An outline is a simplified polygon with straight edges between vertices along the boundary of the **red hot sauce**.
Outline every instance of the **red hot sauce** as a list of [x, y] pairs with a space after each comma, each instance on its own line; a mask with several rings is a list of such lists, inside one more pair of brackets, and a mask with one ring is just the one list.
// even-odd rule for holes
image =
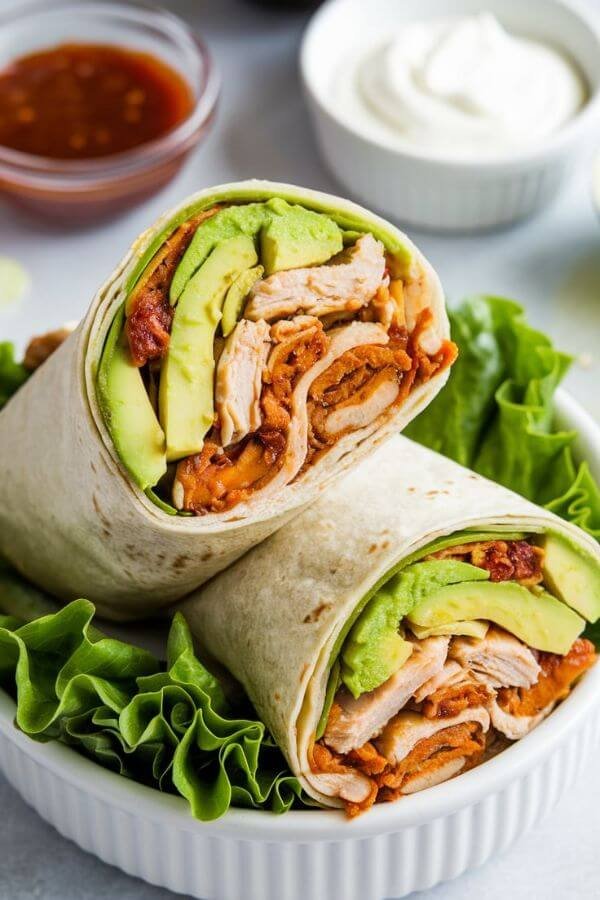
[[115, 46], [88, 44], [65, 44], [18, 58], [0, 73], [0, 145], [26, 153], [58, 159], [82, 160], [111, 155], [132, 149], [168, 133], [190, 114], [194, 101], [190, 86], [175, 70], [153, 55]]

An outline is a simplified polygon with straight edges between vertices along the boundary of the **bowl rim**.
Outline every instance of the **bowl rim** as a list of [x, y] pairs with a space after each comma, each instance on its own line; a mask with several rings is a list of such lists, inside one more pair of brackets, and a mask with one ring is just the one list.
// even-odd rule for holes
[[[401, 803], [382, 804], [350, 822], [339, 810], [291, 810], [282, 816], [259, 810], [231, 809], [220, 819], [210, 822], [201, 822], [193, 818], [184, 799], [129, 780], [101, 766], [59, 742], [37, 743], [14, 727], [15, 703], [8, 695], [0, 690], [0, 734], [35, 762], [83, 793], [88, 794], [114, 808], [139, 819], [158, 821], [165, 825], [201, 836], [227, 837], [251, 841], [290, 842], [346, 841], [392, 833], [450, 815], [497, 793], [509, 784], [525, 776], [566, 741], [570, 732], [600, 701], [600, 662], [585, 675], [569, 697], [531, 733], [483, 764], [449, 781], [402, 799]], [[556, 397], [556, 414], [560, 423], [580, 431], [580, 451], [591, 456], [589, 461], [600, 469], [600, 427], [578, 402], [560, 388]]]
[[[357, 0], [326, 0], [311, 18], [303, 33], [299, 56], [299, 71], [304, 90], [319, 112], [334, 121], [337, 127], [343, 130], [347, 138], [359, 140], [376, 152], [384, 152], [399, 159], [457, 172], [484, 173], [499, 169], [508, 170], [531, 164], [553, 157], [578, 140], [579, 135], [589, 127], [595, 119], [600, 119], [600, 81], [594, 86], [589, 83], [588, 73], [578, 64], [590, 88], [590, 95], [584, 104], [571, 119], [544, 140], [520, 151], [475, 159], [439, 156], [425, 151], [398, 146], [371, 138], [364, 132], [353, 127], [347, 118], [340, 114], [335, 104], [324, 102], [314, 80], [314, 70], [309, 61], [313, 44], [320, 32], [328, 28], [327, 18], [335, 7], [357, 8]], [[597, 52], [600, 56], [600, 17], [594, 15], [574, 0], [544, 0], [565, 12], [587, 30], [596, 43]], [[455, 0], [456, 12], [460, 14], [460, 2]]]
[[[165, 157], [189, 146], [213, 113], [220, 91], [220, 75], [206, 43], [183, 19], [171, 12], [145, 0], [116, 2], [112, 0], [57, 0], [49, 7], [46, 0], [36, 0], [0, 14], [0, 27], [5, 29], [16, 23], [26, 23], [40, 14], [53, 14], [66, 12], [75, 17], [82, 13], [85, 17], [115, 15], [135, 28], [148, 24], [175, 43], [185, 44], [201, 63], [202, 79], [189, 114], [177, 125], [165, 134], [125, 151], [104, 156], [77, 160], [63, 159], [28, 153], [0, 145], [0, 169], [4, 168], [3, 178], [8, 182], [12, 178], [45, 178], [54, 185], [59, 181], [66, 186], [77, 186], [93, 180], [103, 181], [122, 176], [131, 170], [140, 171], [151, 167]], [[83, 36], [81, 43], [94, 43]]]

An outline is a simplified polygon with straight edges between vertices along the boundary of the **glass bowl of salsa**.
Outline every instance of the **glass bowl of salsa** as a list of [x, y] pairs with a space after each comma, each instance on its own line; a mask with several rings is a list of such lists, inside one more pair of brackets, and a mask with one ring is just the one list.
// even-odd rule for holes
[[201, 40], [178, 18], [157, 8], [119, 3], [60, 0], [50, 6], [41, 3], [0, 17], [0, 192], [4, 197], [39, 214], [56, 220], [80, 222], [98, 219], [140, 202], [164, 186], [178, 172], [190, 152], [198, 145], [212, 122], [220, 85], [210, 54]]

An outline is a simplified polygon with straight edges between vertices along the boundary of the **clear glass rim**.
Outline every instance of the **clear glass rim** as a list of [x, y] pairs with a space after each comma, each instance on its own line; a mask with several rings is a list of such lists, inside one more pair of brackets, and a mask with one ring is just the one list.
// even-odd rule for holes
[[194, 105], [189, 115], [173, 129], [160, 137], [123, 152], [87, 160], [66, 160], [25, 153], [0, 145], [0, 175], [9, 181], [12, 174], [19, 180], [26, 180], [27, 176], [56, 178], [66, 186], [88, 180], [113, 178], [128, 171], [152, 167], [177, 151], [183, 151], [192, 146], [198, 134], [213, 113], [219, 94], [220, 80], [211, 55], [204, 41], [177, 16], [157, 6], [147, 3], [82, 2], [82, 0], [59, 0], [50, 6], [41, 0], [0, 15], [0, 28], [4, 31], [12, 25], [25, 22], [40, 14], [54, 15], [58, 12], [65, 12], [72, 16], [110, 16], [123, 19], [132, 27], [151, 26], [183, 51], [195, 56], [201, 67], [201, 83], [195, 90]]

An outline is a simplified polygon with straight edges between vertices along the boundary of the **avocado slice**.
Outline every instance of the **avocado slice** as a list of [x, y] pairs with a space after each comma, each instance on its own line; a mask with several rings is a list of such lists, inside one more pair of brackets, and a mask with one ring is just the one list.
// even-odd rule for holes
[[600, 617], [600, 563], [592, 553], [571, 541], [565, 536], [549, 531], [540, 542], [545, 552], [543, 570], [544, 581], [552, 592], [570, 607], [594, 624]]
[[374, 595], [354, 624], [345, 642], [341, 656], [341, 674], [344, 684], [356, 697], [381, 685], [403, 665], [412, 651], [412, 644], [399, 633], [399, 625], [403, 617], [423, 598], [441, 586], [456, 582], [465, 583], [471, 580], [486, 580], [490, 574], [482, 569], [456, 560], [434, 560], [413, 565], [391, 577]]
[[219, 243], [239, 235], [245, 235], [260, 240], [264, 266], [268, 274], [279, 269], [317, 264], [325, 261], [343, 248], [342, 230], [328, 215], [310, 210], [276, 197], [263, 203], [251, 203], [227, 207], [206, 220], [197, 230], [176, 270], [170, 286], [170, 301], [173, 306], [182, 294], [188, 282]]
[[465, 620], [467, 621], [450, 622], [446, 624], [429, 627], [422, 627], [412, 622], [411, 629], [417, 639], [422, 640], [434, 636], [442, 636], [446, 635], [465, 636], [476, 638], [480, 640], [485, 637], [489, 628], [489, 623], [481, 620]]
[[144, 491], [156, 484], [166, 471], [165, 437], [150, 401], [139, 370], [132, 362], [124, 329], [125, 311], [122, 306], [111, 325], [100, 362], [97, 382], [98, 398], [107, 427], [120, 458], [136, 484]]
[[239, 274], [257, 263], [257, 254], [252, 237], [241, 234], [218, 244], [204, 263], [186, 285], [175, 310], [169, 347], [162, 365], [159, 392], [159, 417], [165, 431], [167, 460], [172, 461], [199, 452], [202, 448], [205, 435], [212, 425], [214, 418], [213, 386], [215, 365], [213, 344], [215, 332], [221, 318], [221, 311], [226, 293]]
[[243, 308], [247, 295], [254, 284], [263, 277], [264, 271], [263, 266], [259, 265], [245, 271], [241, 273], [228, 290], [223, 306], [221, 326], [223, 335], [225, 338], [234, 330]]
[[467, 619], [480, 619], [493, 621], [533, 648], [562, 655], [566, 654], [585, 626], [585, 621], [566, 605], [545, 591], [533, 592], [515, 582], [460, 583], [443, 586], [431, 593], [408, 613], [408, 621], [427, 628]]
[[275, 214], [262, 229], [260, 236], [261, 259], [267, 275], [283, 270], [323, 264], [343, 249], [343, 236], [338, 226], [327, 216], [310, 211], [299, 206], [292, 207], [283, 200], [271, 200], [270, 205]]

